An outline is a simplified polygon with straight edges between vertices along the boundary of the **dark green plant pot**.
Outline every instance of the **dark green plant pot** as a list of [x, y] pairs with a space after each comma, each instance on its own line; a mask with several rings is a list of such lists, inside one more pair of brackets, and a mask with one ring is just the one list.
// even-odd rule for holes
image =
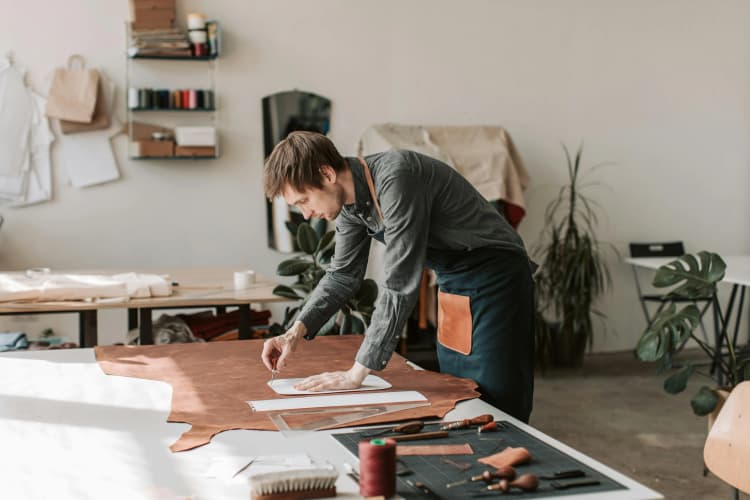
[[561, 332], [558, 324], [550, 325], [549, 351], [550, 359], [552, 366], [560, 368], [579, 368], [583, 365], [583, 361], [587, 342], [586, 336], [574, 333], [565, 332]]

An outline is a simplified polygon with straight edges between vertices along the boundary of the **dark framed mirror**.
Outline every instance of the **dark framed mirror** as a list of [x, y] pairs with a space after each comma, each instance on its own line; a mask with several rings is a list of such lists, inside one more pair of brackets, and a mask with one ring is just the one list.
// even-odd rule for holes
[[[323, 96], [308, 92], [293, 90], [270, 95], [262, 98], [264, 146], [264, 158], [268, 157], [277, 143], [284, 139], [289, 133], [297, 130], [312, 131], [328, 134], [330, 127], [331, 101]], [[293, 252], [298, 251], [297, 245], [289, 229], [304, 221], [302, 214], [297, 209], [286, 204], [281, 197], [271, 201], [266, 200], [267, 210], [267, 230], [269, 247], [281, 252]]]

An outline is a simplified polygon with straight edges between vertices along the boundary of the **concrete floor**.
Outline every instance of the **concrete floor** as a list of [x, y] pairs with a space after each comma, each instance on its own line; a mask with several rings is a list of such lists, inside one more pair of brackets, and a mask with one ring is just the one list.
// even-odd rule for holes
[[[703, 385], [710, 385], [711, 380], [694, 374], [686, 391], [678, 395], [670, 395], [662, 390], [664, 376], [656, 375], [653, 365], [638, 361], [629, 353], [587, 355], [583, 369], [572, 372], [549, 372], [536, 375], [534, 410], [531, 417], [531, 425], [659, 492], [667, 499], [733, 499], [731, 488], [713, 475], [703, 476], [702, 451], [707, 429], [706, 418], [693, 415], [689, 402], [694, 393]], [[681, 355], [684, 359], [701, 353], [690, 353]], [[750, 499], [749, 495], [740, 494], [742, 500]]]

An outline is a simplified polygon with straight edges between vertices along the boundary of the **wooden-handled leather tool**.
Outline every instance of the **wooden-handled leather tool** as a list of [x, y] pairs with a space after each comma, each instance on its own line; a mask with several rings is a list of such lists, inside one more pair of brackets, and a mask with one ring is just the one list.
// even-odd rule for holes
[[374, 432], [361, 435], [362, 437], [367, 438], [390, 433], [405, 434], [415, 434], [420, 432], [424, 426], [424, 422], [419, 420], [414, 420], [399, 425]]
[[460, 421], [448, 423], [441, 426], [440, 431], [445, 430], [446, 431], [460, 429], [464, 429], [474, 425], [485, 425], [493, 421], [494, 417], [489, 414], [484, 414], [477, 417], [470, 419], [465, 419]]
[[538, 478], [536, 475], [528, 473], [522, 475], [513, 481], [509, 481], [505, 479], [500, 480], [498, 483], [487, 486], [484, 490], [491, 491], [498, 491], [507, 492], [513, 488], [519, 489], [525, 492], [530, 492], [534, 491], [538, 488], [539, 482]]
[[488, 483], [495, 479], [504, 479], [511, 480], [516, 477], [516, 472], [514, 468], [510, 466], [506, 466], [493, 471], [487, 470], [480, 474], [472, 476], [470, 478], [446, 484], [446, 488], [452, 488], [469, 482], [484, 481]]

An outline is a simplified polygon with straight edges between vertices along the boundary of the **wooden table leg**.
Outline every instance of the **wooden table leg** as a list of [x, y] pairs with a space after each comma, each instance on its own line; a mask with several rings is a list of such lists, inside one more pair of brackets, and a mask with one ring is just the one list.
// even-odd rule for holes
[[97, 336], [97, 310], [88, 310], [84, 311], [79, 311], [79, 347], [92, 347], [96, 346], [98, 341]]
[[150, 345], [154, 344], [152, 326], [152, 309], [142, 308], [139, 311], [139, 331], [140, 345]]
[[242, 340], [249, 339], [251, 338], [250, 333], [250, 304], [243, 304], [239, 306], [239, 317], [238, 334], [238, 338]]

